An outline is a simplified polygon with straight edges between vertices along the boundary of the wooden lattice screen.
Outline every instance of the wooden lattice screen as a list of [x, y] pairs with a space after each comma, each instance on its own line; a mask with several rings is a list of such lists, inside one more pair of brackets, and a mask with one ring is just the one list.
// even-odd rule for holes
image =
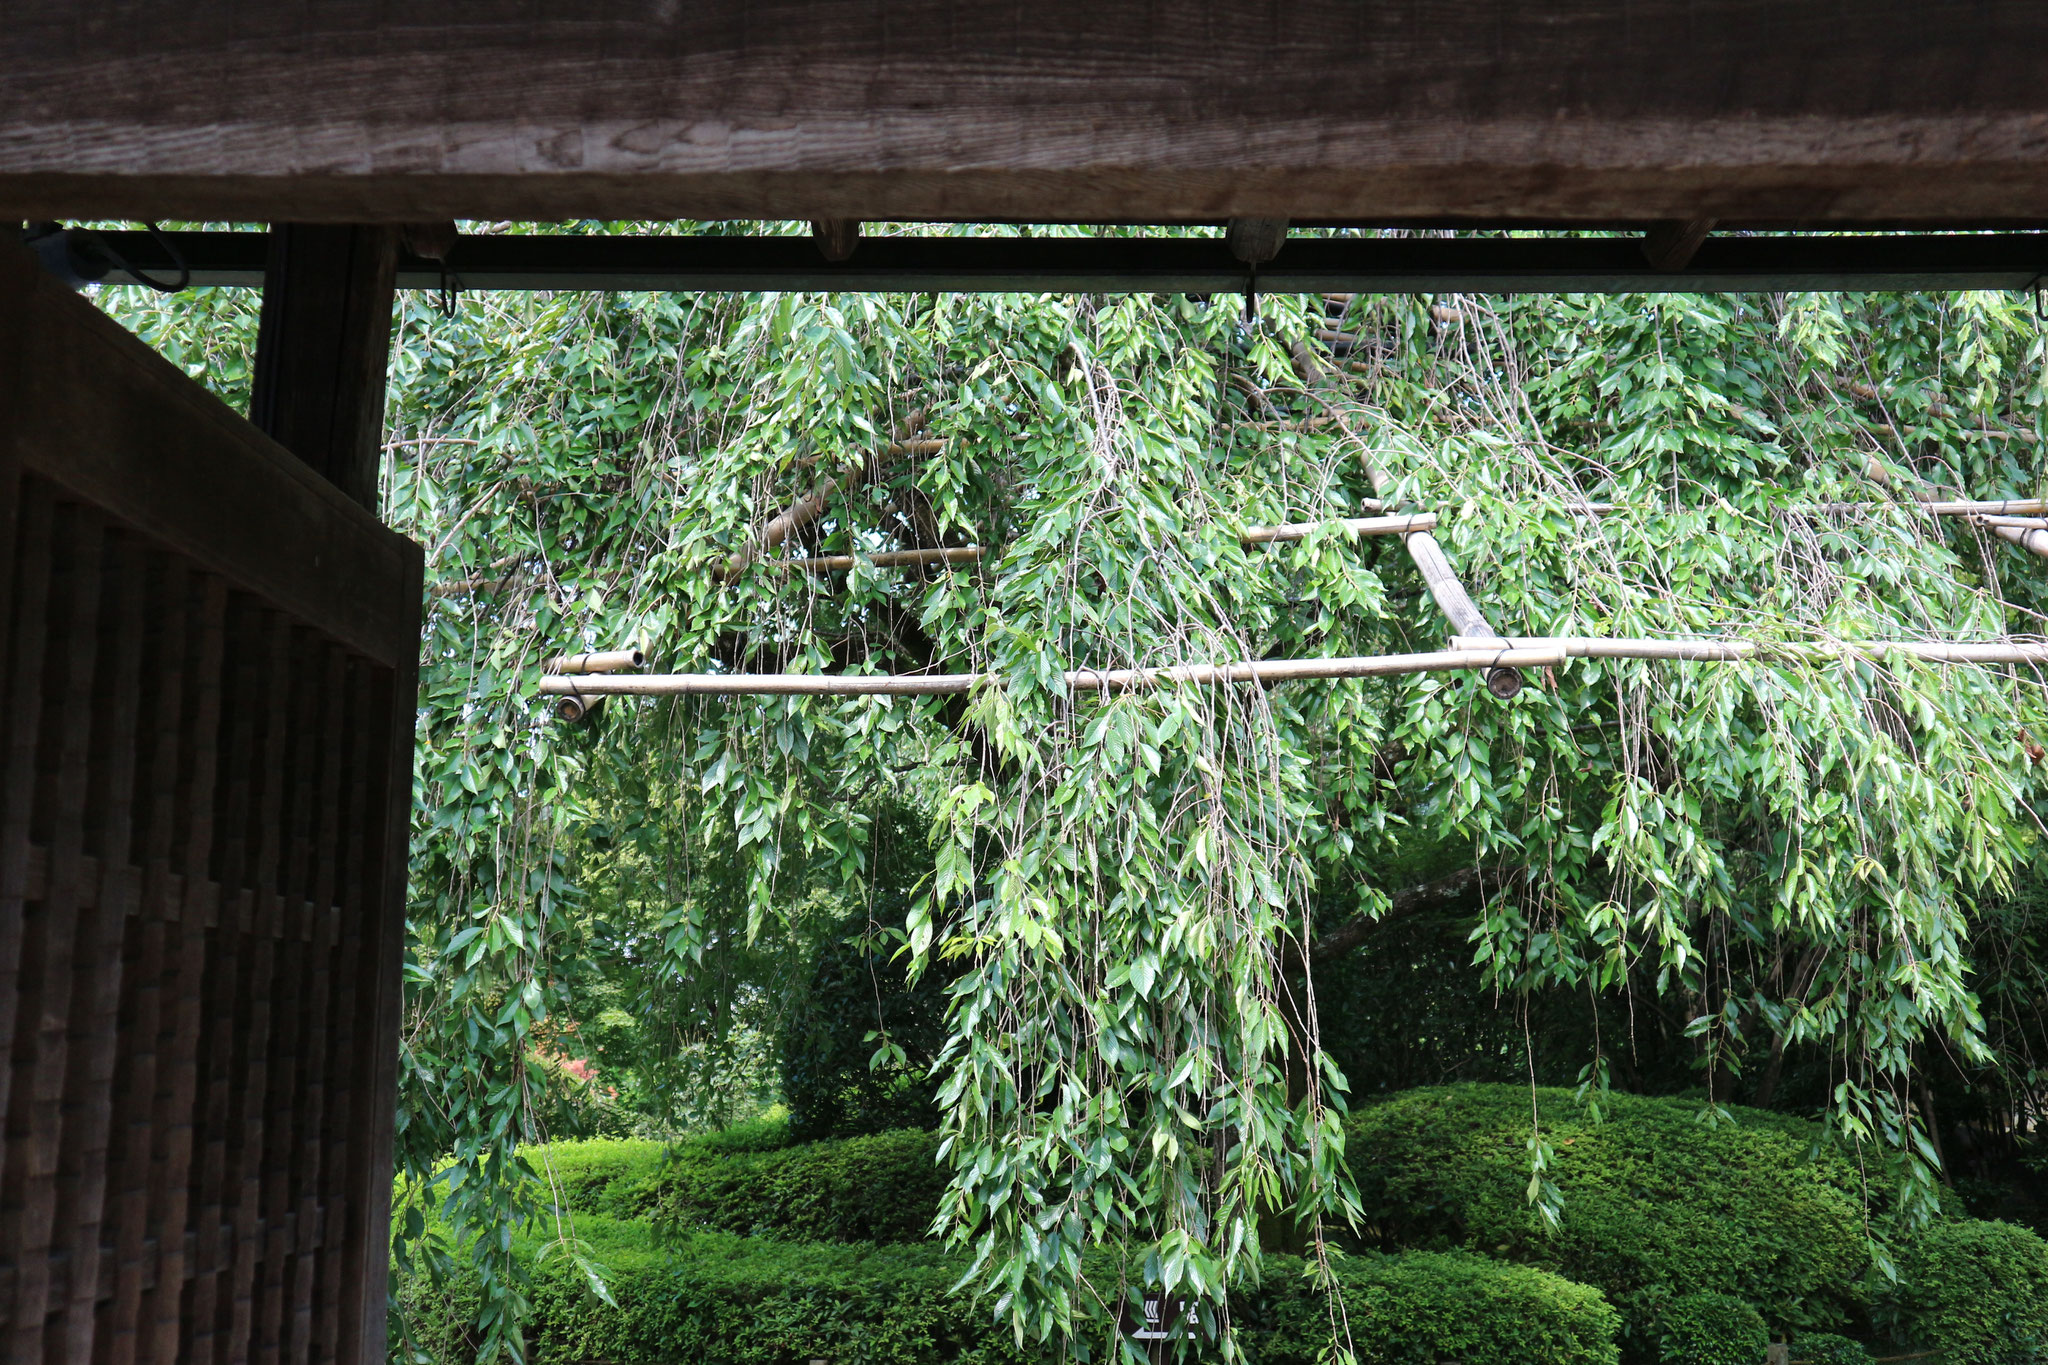
[[373, 1361], [382, 1359], [389, 1165], [420, 574], [419, 553], [82, 300], [43, 279], [11, 247], [0, 261], [0, 687], [0, 1056], [0, 1358], [43, 1361]]

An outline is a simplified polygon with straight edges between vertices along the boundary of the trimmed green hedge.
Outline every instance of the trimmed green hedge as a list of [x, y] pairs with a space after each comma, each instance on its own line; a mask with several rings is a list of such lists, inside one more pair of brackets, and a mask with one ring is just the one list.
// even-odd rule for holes
[[[539, 1365], [802, 1365], [813, 1358], [860, 1365], [997, 1364], [1048, 1358], [1049, 1353], [1020, 1352], [986, 1305], [950, 1292], [967, 1262], [937, 1247], [797, 1244], [718, 1233], [697, 1233], [669, 1246], [657, 1245], [648, 1226], [585, 1215], [574, 1226], [603, 1266], [616, 1309], [596, 1298], [575, 1268], [558, 1256], [535, 1267], [534, 1318], [527, 1330], [528, 1357]], [[1617, 1316], [1596, 1290], [1539, 1271], [1462, 1253], [1336, 1256], [1334, 1264], [1359, 1365], [1408, 1365], [1451, 1358], [1469, 1365], [1616, 1365]], [[1331, 1331], [1324, 1298], [1304, 1281], [1301, 1261], [1272, 1256], [1262, 1285], [1233, 1299], [1239, 1339], [1253, 1365], [1314, 1365], [1325, 1357]], [[474, 1359], [474, 1340], [468, 1328], [480, 1304], [475, 1282], [465, 1278], [441, 1291], [419, 1282], [403, 1283], [400, 1297], [414, 1326], [414, 1345], [436, 1363]]]
[[[540, 1365], [793, 1365], [817, 1358], [868, 1365], [928, 1365], [933, 1361], [1009, 1362], [1018, 1360], [1009, 1330], [996, 1327], [987, 1311], [949, 1293], [963, 1266], [938, 1247], [797, 1244], [718, 1233], [696, 1233], [670, 1245], [657, 1245], [648, 1225], [581, 1216], [574, 1228], [603, 1266], [616, 1309], [595, 1297], [574, 1265], [557, 1256], [535, 1266], [534, 1315], [526, 1330], [529, 1359]], [[432, 1360], [453, 1364], [475, 1358], [469, 1327], [480, 1301], [474, 1281], [465, 1276], [444, 1290], [409, 1281], [400, 1292], [419, 1346]]]
[[1868, 1260], [1857, 1176], [1845, 1160], [1816, 1148], [1820, 1134], [1815, 1124], [1756, 1110], [1734, 1109], [1736, 1123], [1707, 1127], [1694, 1101], [1605, 1096], [1606, 1118], [1595, 1124], [1568, 1090], [1536, 1091], [1546, 1138], [1555, 1153], [1548, 1173], [1563, 1195], [1563, 1227], [1550, 1230], [1526, 1199], [1532, 1092], [1517, 1085], [1465, 1085], [1412, 1091], [1358, 1111], [1350, 1122], [1347, 1151], [1374, 1236], [1383, 1248], [1472, 1250], [1539, 1267], [1603, 1289], [1640, 1332], [1672, 1296], [1713, 1291], [1745, 1300], [1780, 1328], [1822, 1330], [1864, 1319], [1860, 1286]]
[[2048, 1360], [2048, 1242], [2030, 1230], [2004, 1222], [1962, 1220], [1934, 1225], [1915, 1237], [1900, 1260], [1902, 1286], [1897, 1307], [1900, 1327], [1911, 1339], [1940, 1351], [1945, 1365], [2035, 1365]]
[[657, 1222], [674, 1231], [719, 1230], [801, 1241], [911, 1243], [927, 1237], [948, 1178], [937, 1162], [938, 1135], [918, 1130], [901, 1131], [795, 1145], [774, 1150], [716, 1151], [695, 1144], [679, 1149], [663, 1174]]
[[[1341, 1288], [1349, 1334], [1359, 1365], [1407, 1365], [1452, 1359], [1464, 1365], [1616, 1365], [1619, 1317], [1598, 1291], [1545, 1272], [1463, 1252], [1334, 1257], [1332, 1269]], [[1304, 1285], [1301, 1261], [1276, 1255], [1265, 1260], [1265, 1283], [1256, 1295], [1244, 1296], [1238, 1315], [1243, 1344], [1255, 1365], [1314, 1365], [1329, 1358], [1330, 1322], [1325, 1297]]]

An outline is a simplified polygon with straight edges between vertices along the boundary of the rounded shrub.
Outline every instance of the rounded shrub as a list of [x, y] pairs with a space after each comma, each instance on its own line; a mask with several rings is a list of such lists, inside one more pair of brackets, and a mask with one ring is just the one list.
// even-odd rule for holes
[[[1465, 1253], [1337, 1255], [1331, 1264], [1341, 1295], [1345, 1326], [1359, 1365], [1416, 1365], [1420, 1362], [1457, 1361], [1464, 1365], [1616, 1365], [1619, 1317], [1596, 1289], [1544, 1272]], [[1244, 1297], [1234, 1317], [1248, 1357], [1262, 1365], [1314, 1365], [1329, 1358], [1332, 1322], [1325, 1296], [1308, 1285], [1299, 1259], [1271, 1255], [1265, 1259], [1261, 1291]]]
[[1852, 1166], [1821, 1146], [1818, 1125], [1762, 1111], [1733, 1109], [1734, 1121], [1707, 1126], [1695, 1101], [1607, 1096], [1598, 1122], [1566, 1089], [1539, 1089], [1535, 1098], [1552, 1155], [1547, 1174], [1562, 1194], [1562, 1227], [1551, 1228], [1526, 1199], [1532, 1092], [1523, 1085], [1464, 1085], [1411, 1091], [1362, 1109], [1350, 1121], [1347, 1152], [1368, 1218], [1368, 1243], [1387, 1249], [1466, 1249], [1538, 1266], [1601, 1289], [1639, 1324], [1673, 1296], [1708, 1292], [1731, 1295], [1761, 1310], [1770, 1322], [1796, 1330], [1827, 1330], [1862, 1320], [1866, 1306], [1859, 1289], [1868, 1262], [1860, 1184]]
[[719, 1150], [695, 1144], [679, 1148], [662, 1172], [657, 1222], [672, 1233], [717, 1230], [803, 1241], [832, 1242], [914, 1242], [927, 1237], [948, 1179], [937, 1161], [938, 1135], [922, 1130], [907, 1130], [761, 1150]]
[[1896, 1307], [1899, 1326], [1913, 1341], [1940, 1352], [1946, 1365], [2035, 1365], [2048, 1360], [2048, 1243], [2031, 1230], [2004, 1222], [1965, 1220], [1935, 1224], [1914, 1237], [1900, 1260], [1901, 1286]]
[[1872, 1365], [1873, 1358], [1867, 1347], [1853, 1339], [1833, 1333], [1806, 1333], [1798, 1336], [1790, 1345], [1790, 1365]]
[[1755, 1307], [1731, 1295], [1709, 1292], [1679, 1295], [1667, 1301], [1649, 1332], [1663, 1365], [1762, 1365], [1770, 1346], [1769, 1330]]

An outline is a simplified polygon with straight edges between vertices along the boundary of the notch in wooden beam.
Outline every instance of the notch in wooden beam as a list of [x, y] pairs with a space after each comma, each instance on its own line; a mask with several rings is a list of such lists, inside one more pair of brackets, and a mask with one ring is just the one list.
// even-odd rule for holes
[[416, 258], [445, 263], [459, 239], [457, 224], [452, 221], [440, 222], [408, 223], [401, 225], [401, 236], [405, 250]]
[[1225, 237], [1226, 245], [1235, 258], [1249, 265], [1261, 264], [1276, 257], [1285, 241], [1289, 226], [1288, 219], [1234, 218], [1228, 221]]
[[1687, 266], [1715, 225], [1717, 220], [1709, 216], [1656, 223], [1642, 238], [1641, 247], [1646, 260], [1658, 271], [1671, 272], [1681, 270]]
[[861, 235], [862, 221], [854, 219], [820, 219], [810, 221], [812, 237], [821, 255], [829, 262], [843, 262], [851, 258], [858, 246]]

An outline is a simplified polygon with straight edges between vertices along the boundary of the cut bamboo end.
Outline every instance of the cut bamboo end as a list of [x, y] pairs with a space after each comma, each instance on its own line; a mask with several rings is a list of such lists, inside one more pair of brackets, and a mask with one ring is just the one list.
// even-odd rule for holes
[[2048, 557], [2048, 530], [2037, 527], [2028, 528], [1999, 524], [1993, 524], [1988, 527], [1993, 533], [2015, 545], [2037, 556]]
[[933, 548], [881, 552], [870, 556], [839, 555], [815, 557], [796, 560], [767, 562], [764, 566], [780, 571], [843, 571], [852, 569], [863, 560], [878, 568], [960, 564], [977, 562], [983, 557], [982, 547], [976, 546]]
[[551, 675], [582, 675], [601, 674], [623, 669], [643, 667], [645, 660], [644, 653], [635, 646], [621, 649], [551, 657], [543, 661], [543, 673]]
[[572, 694], [560, 697], [555, 706], [555, 712], [558, 718], [566, 722], [579, 721], [592, 712], [602, 702], [602, 697]]
[[2003, 527], [2025, 529], [2039, 529], [2048, 528], [2048, 520], [2040, 517], [2032, 517], [1997, 515], [1984, 515], [1974, 518], [1979, 524], [1994, 528]]
[[1433, 513], [1338, 519], [1316, 522], [1285, 524], [1267, 527], [1247, 527], [1240, 535], [1245, 544], [1259, 544], [1300, 541], [1325, 528], [1333, 528], [1354, 536], [1377, 536], [1405, 534], [1433, 529], [1438, 523], [1438, 516]]

